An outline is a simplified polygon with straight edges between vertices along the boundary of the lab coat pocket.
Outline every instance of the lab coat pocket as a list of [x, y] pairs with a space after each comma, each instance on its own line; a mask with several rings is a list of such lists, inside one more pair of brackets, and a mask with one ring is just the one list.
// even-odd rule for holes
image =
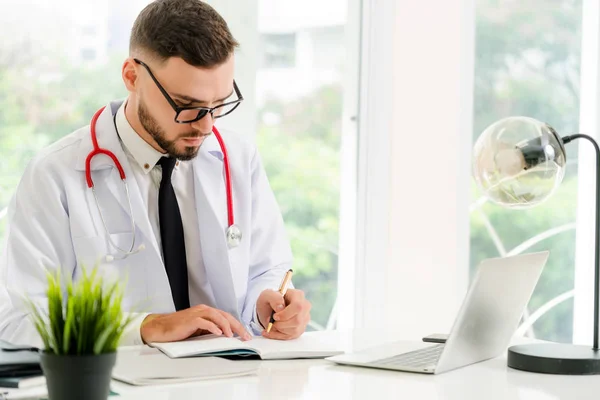
[[[126, 311], [139, 311], [147, 297], [147, 286], [145, 280], [140, 277], [144, 274], [143, 269], [146, 264], [135, 257], [140, 254], [134, 254], [122, 259], [116, 257], [123, 255], [109, 243], [107, 235], [101, 236], [73, 238], [73, 242], [78, 266], [73, 277], [76, 281], [82, 273], [82, 268], [89, 272], [93, 268], [97, 268], [97, 273], [108, 284], [118, 281], [125, 285], [125, 294], [122, 305]], [[128, 250], [131, 246], [132, 237], [131, 233], [116, 233], [109, 236], [112, 242], [121, 249]], [[107, 260], [107, 256], [115, 256], [114, 260]]]
[[89, 237], [73, 237], [73, 244], [78, 266], [84, 266], [89, 269], [97, 264], [102, 264], [107, 262], [107, 256], [118, 255], [119, 251], [110, 243], [112, 243], [122, 249], [129, 250], [131, 245], [132, 237], [132, 233], [115, 233], [110, 235], [110, 241], [108, 236], [104, 235]]

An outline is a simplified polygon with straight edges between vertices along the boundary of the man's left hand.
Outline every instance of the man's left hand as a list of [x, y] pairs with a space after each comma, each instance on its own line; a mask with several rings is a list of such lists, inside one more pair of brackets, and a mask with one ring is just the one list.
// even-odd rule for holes
[[288, 289], [284, 297], [278, 292], [270, 289], [262, 292], [257, 301], [257, 313], [261, 323], [265, 327], [267, 327], [271, 317], [272, 312], [275, 311], [274, 318], [276, 321], [268, 334], [265, 330], [261, 333], [265, 338], [283, 340], [288, 340], [297, 338], [303, 334], [310, 319], [310, 315], [311, 303], [305, 299], [304, 292], [296, 289]]

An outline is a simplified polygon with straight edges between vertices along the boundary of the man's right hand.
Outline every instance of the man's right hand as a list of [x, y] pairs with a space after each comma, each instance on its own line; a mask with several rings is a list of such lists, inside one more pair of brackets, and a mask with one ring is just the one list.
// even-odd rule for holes
[[205, 305], [198, 305], [190, 308], [169, 314], [151, 314], [146, 317], [142, 323], [140, 330], [141, 337], [144, 343], [159, 342], [170, 342], [183, 340], [193, 336], [197, 336], [210, 333], [232, 337], [235, 333], [243, 340], [250, 340], [251, 336], [245, 329], [241, 323], [228, 313]]

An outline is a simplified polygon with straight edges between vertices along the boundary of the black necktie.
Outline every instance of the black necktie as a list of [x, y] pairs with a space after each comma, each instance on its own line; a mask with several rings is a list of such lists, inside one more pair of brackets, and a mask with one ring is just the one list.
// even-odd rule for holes
[[160, 230], [164, 261], [176, 310], [182, 310], [190, 307], [189, 298], [187, 266], [183, 226], [179, 208], [171, 180], [172, 172], [177, 159], [170, 157], [161, 157], [158, 163], [162, 168], [162, 177], [160, 185], [158, 198]]

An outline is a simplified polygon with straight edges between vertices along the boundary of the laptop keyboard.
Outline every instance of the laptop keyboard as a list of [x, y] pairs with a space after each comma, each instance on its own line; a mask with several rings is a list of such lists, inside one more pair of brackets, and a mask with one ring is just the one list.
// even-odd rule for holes
[[418, 350], [370, 362], [370, 364], [389, 367], [408, 367], [417, 369], [434, 366], [436, 365], [444, 348], [444, 344], [441, 344], [432, 346]]

